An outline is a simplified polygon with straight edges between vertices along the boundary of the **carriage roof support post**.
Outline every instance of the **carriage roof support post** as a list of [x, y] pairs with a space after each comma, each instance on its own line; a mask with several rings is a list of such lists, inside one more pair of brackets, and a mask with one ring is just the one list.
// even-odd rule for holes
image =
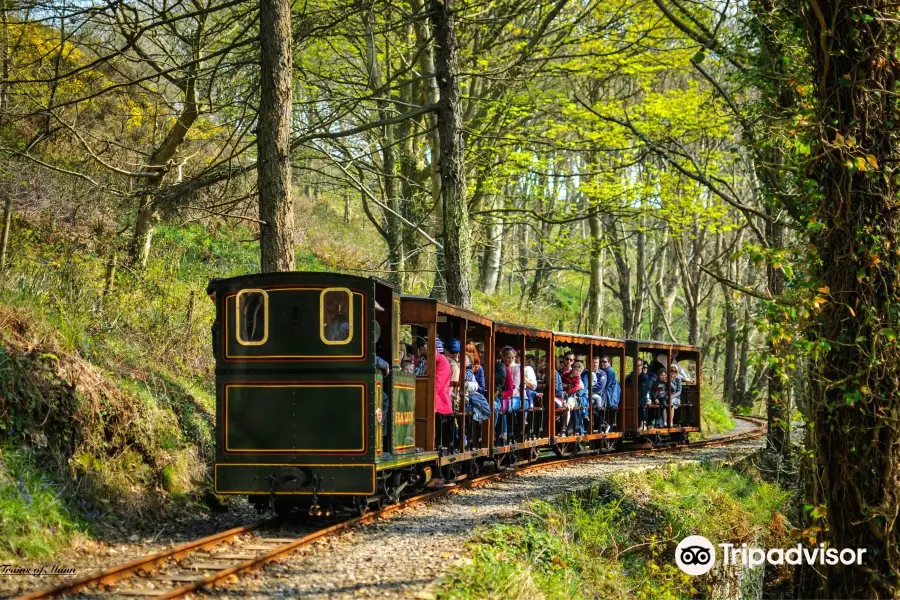
[[701, 394], [701, 354], [698, 350], [696, 353], [696, 374], [694, 382], [697, 390], [696, 399], [696, 405], [693, 410], [693, 414], [695, 415], [695, 423], [690, 424], [696, 427], [701, 427], [701, 421], [700, 417], [701, 413], [701, 401], [702, 403]]
[[549, 409], [550, 415], [549, 419], [548, 436], [552, 439], [556, 438], [556, 432], [557, 408], [555, 400], [556, 382], [555, 376], [557, 362], [556, 355], [556, 344], [555, 337], [551, 335], [549, 351], [547, 358], [547, 386], [550, 397], [554, 399], [549, 403], [550, 407]]
[[527, 352], [527, 345], [526, 335], [522, 334], [520, 337], [521, 354], [519, 360], [520, 390], [519, 390], [521, 417], [519, 420], [520, 430], [520, 441], [524, 441], [526, 432], [525, 421], [527, 412], [525, 398], [525, 381], [524, 374]]
[[[667, 391], [668, 405], [671, 406], [672, 400], [672, 385], [671, 368], [673, 364], [674, 357], [672, 347], [666, 348], [668, 357], [666, 366], [667, 386]], [[668, 422], [668, 426], [671, 430], [673, 426], [673, 422]], [[673, 419], [674, 421], [674, 411], [672, 411]]]
[[631, 383], [625, 390], [625, 394], [622, 404], [622, 416], [623, 420], [622, 427], [623, 431], [637, 431], [638, 427], [638, 399], [639, 389], [638, 380], [640, 373], [637, 367], [637, 362], [640, 350], [638, 341], [626, 340], [622, 372], [624, 385], [627, 358], [632, 358], [632, 372]]
[[434, 451], [435, 447], [435, 425], [437, 416], [435, 410], [435, 380], [436, 358], [436, 324], [430, 321], [427, 325], [428, 336], [427, 373], [428, 377], [426, 399], [426, 446], [425, 450], [430, 451]]
[[[620, 388], [619, 408], [617, 410], [623, 413], [621, 420], [620, 418], [621, 425], [619, 425], [621, 431], [626, 431], [624, 416], [624, 408], [627, 403], [626, 398], [625, 386], [624, 381], [626, 365], [626, 348], [624, 347], [619, 348], [618, 355], [620, 359], [620, 367], [618, 381]], [[635, 422], [638, 419], [637, 408], [635, 408]], [[610, 356], [610, 367], [613, 359]]]
[[492, 326], [487, 332], [487, 336], [485, 340], [484, 353], [485, 354], [482, 358], [482, 368], [485, 372], [485, 379], [488, 404], [490, 409], [490, 415], [487, 428], [487, 448], [494, 448], [494, 400], [496, 388], [495, 387], [494, 377], [496, 368], [495, 361], [494, 342], [495, 334]]
[[468, 328], [469, 320], [464, 318], [460, 320], [462, 324], [461, 330], [459, 338], [461, 352], [459, 361], [460, 365], [460, 374], [458, 393], [460, 414], [460, 427], [461, 431], [460, 438], [460, 452], [465, 452], [466, 432], [466, 395], [467, 391], [466, 386], [466, 349]]
[[588, 387], [586, 391], [588, 402], [588, 410], [589, 428], [588, 433], [591, 434], [595, 431], [593, 403], [593, 397], [592, 393], [594, 382], [593, 364], [594, 348], [594, 344], [590, 344], [588, 347], [588, 362], [586, 366], [588, 373]]

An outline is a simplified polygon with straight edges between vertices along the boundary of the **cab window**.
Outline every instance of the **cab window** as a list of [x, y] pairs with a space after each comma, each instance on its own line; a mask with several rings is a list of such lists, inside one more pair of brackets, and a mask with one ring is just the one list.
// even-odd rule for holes
[[353, 337], [354, 329], [352, 300], [353, 296], [348, 288], [326, 288], [320, 294], [320, 337], [322, 342], [328, 345], [341, 345], [349, 343]]
[[264, 345], [268, 337], [268, 294], [262, 290], [243, 290], [237, 293], [236, 303], [237, 339], [239, 344], [249, 346]]

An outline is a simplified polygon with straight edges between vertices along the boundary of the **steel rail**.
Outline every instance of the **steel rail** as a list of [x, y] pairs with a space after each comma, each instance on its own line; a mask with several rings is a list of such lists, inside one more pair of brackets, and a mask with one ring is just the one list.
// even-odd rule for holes
[[[692, 450], [704, 447], [719, 446], [760, 437], [766, 434], [766, 420], [755, 417], [734, 417], [754, 423], [757, 427], [740, 433], [703, 440], [689, 444], [637, 449], [572, 457], [551, 458], [462, 481], [453, 486], [414, 496], [378, 510], [325, 527], [228, 568], [222, 569], [177, 588], [153, 596], [164, 599], [184, 597], [203, 588], [213, 586], [231, 577], [255, 570], [272, 561], [286, 556], [318, 539], [347, 530], [355, 526], [371, 522], [413, 505], [527, 472], [591, 461], [606, 461], [625, 456], [638, 456], [657, 453]], [[14, 600], [35, 600], [74, 592], [95, 584], [110, 585], [143, 572], [147, 572], [166, 562], [179, 559], [201, 550], [206, 550], [232, 540], [239, 536], [282, 521], [278, 517], [235, 528], [179, 545], [171, 549], [97, 572], [53, 587], [20, 596]]]

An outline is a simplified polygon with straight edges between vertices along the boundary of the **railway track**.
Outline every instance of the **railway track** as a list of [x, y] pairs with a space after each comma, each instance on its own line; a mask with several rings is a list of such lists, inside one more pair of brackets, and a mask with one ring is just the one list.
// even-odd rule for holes
[[272, 561], [283, 558], [318, 539], [345, 531], [355, 526], [383, 518], [412, 505], [521, 473], [581, 462], [610, 460], [622, 456], [669, 452], [689, 452], [695, 448], [724, 445], [765, 436], [765, 421], [757, 418], [739, 417], [754, 424], [752, 429], [735, 434], [701, 441], [682, 446], [629, 450], [615, 453], [564, 458], [551, 458], [503, 472], [484, 475], [449, 487], [415, 496], [363, 516], [313, 524], [290, 524], [289, 536], [272, 535], [271, 530], [285, 524], [283, 519], [267, 519], [178, 545], [168, 550], [115, 566], [45, 589], [19, 596], [18, 600], [58, 597], [80, 592], [92, 597], [139, 597], [172, 598], [184, 597], [205, 588], [229, 582], [235, 578], [258, 569]]

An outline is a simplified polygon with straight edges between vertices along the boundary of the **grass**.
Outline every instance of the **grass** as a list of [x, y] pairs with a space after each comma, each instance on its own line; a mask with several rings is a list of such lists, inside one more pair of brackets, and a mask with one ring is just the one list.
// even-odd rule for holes
[[[61, 229], [41, 217], [13, 222], [6, 270], [0, 271], [0, 432], [15, 457], [27, 447], [31, 470], [63, 483], [78, 517], [101, 516], [105, 519], [151, 522], [165, 510], [198, 499], [211, 481], [207, 467], [214, 455], [215, 375], [209, 333], [215, 310], [204, 294], [208, 279], [258, 272], [259, 248], [252, 232], [238, 225], [157, 226], [148, 266], [139, 272], [122, 263], [122, 240], [72, 228]], [[375, 272], [379, 243], [358, 221], [346, 226], [336, 211], [323, 202], [298, 202], [299, 221], [318, 224], [305, 230], [297, 258], [297, 270]], [[55, 530], [57, 540], [65, 540], [67, 512], [50, 501], [57, 488], [29, 488], [27, 471], [4, 475], [0, 534], [8, 543], [0, 549], [13, 554], [38, 555], [53, 549], [50, 538], [40, 541], [37, 532]], [[118, 261], [113, 279], [108, 281], [108, 262], [116, 254]]]
[[730, 468], [694, 465], [671, 469], [665, 468], [615, 476], [601, 483], [588, 497], [571, 496], [555, 501], [537, 501], [526, 508], [525, 515], [512, 524], [493, 525], [478, 532], [469, 546], [473, 562], [456, 568], [441, 584], [437, 596], [450, 599], [497, 598], [509, 599], [574, 598], [606, 598], [675, 599], [701, 596], [706, 593], [706, 579], [686, 576], [674, 565], [674, 549], [680, 539], [692, 534], [706, 535], [713, 543], [726, 540], [740, 542], [763, 538], [776, 545], [786, 534], [782, 515], [789, 493]]
[[61, 498], [61, 486], [47, 475], [45, 471], [38, 468], [30, 452], [0, 446], [0, 557], [30, 556], [35, 557], [46, 556], [70, 541], [73, 536], [85, 530], [84, 526], [65, 505]]
[[728, 407], [722, 399], [709, 391], [703, 389], [701, 404], [701, 437], [705, 438], [720, 434], [726, 433], [735, 427], [735, 423]]

